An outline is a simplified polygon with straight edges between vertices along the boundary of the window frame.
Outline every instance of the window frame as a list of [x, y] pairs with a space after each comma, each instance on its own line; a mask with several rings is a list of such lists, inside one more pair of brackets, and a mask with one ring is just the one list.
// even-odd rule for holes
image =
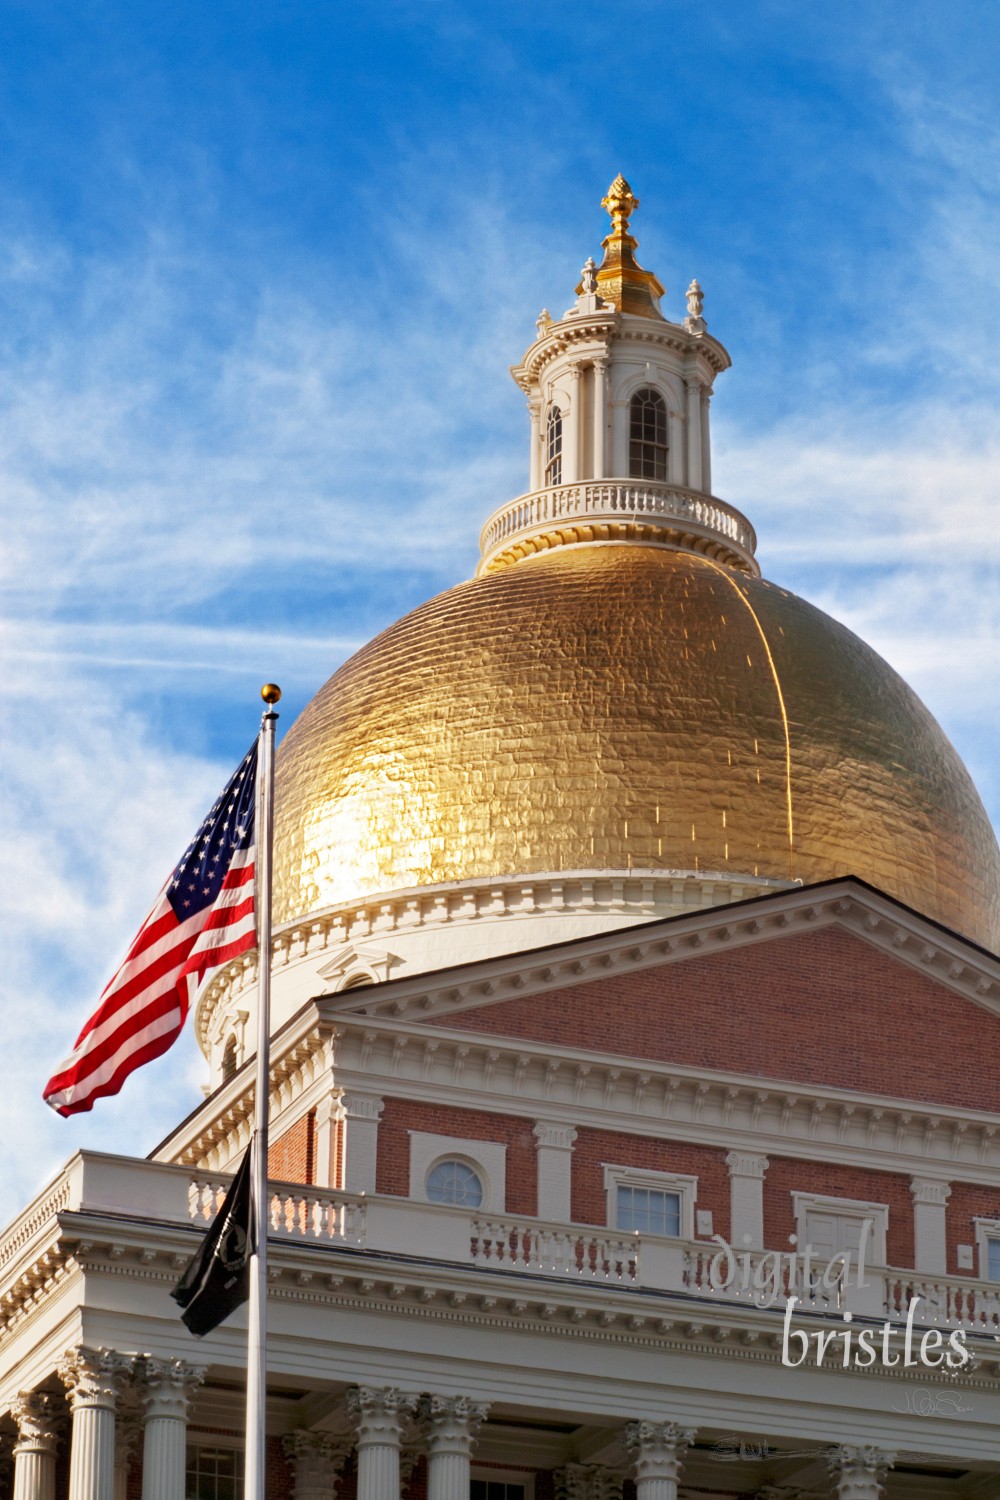
[[796, 1249], [800, 1250], [807, 1244], [806, 1223], [809, 1213], [817, 1213], [858, 1220], [872, 1219], [872, 1235], [866, 1251], [866, 1266], [887, 1267], [887, 1239], [889, 1204], [835, 1197], [794, 1190], [791, 1194], [796, 1225], [797, 1244]]
[[[487, 1213], [497, 1214], [505, 1212], [506, 1143], [446, 1136], [410, 1130], [409, 1195], [412, 1200], [440, 1209], [463, 1211], [472, 1215]], [[477, 1173], [483, 1185], [483, 1201], [476, 1209], [465, 1206], [435, 1203], [428, 1197], [426, 1188], [428, 1175], [435, 1167], [448, 1160], [460, 1161]]]
[[976, 1241], [976, 1261], [977, 1279], [996, 1285], [1000, 1285], [1000, 1277], [991, 1278], [989, 1274], [989, 1245], [991, 1241], [1000, 1242], [1000, 1219], [974, 1217], [972, 1221], [975, 1229]]
[[522, 1486], [524, 1490], [524, 1500], [534, 1500], [535, 1490], [535, 1473], [531, 1471], [493, 1468], [472, 1462], [469, 1481], [496, 1482]]
[[[563, 482], [562, 474], [563, 466], [563, 445], [565, 430], [565, 413], [557, 401], [553, 401], [547, 412], [543, 435], [543, 475], [545, 488], [560, 486]], [[558, 422], [558, 440], [553, 452], [552, 429], [556, 418]]]
[[[246, 1457], [246, 1445], [242, 1434], [218, 1433], [206, 1433], [196, 1429], [188, 1428], [185, 1446], [184, 1490], [185, 1500], [196, 1500], [188, 1493], [189, 1457], [191, 1450], [212, 1449], [223, 1449], [240, 1455], [245, 1471]], [[234, 1490], [235, 1500], [240, 1500], [243, 1488], [243, 1473], [234, 1475]]]
[[[637, 1231], [620, 1229], [617, 1223], [617, 1199], [619, 1187], [637, 1188], [679, 1195], [679, 1233], [677, 1239], [694, 1241], [695, 1206], [697, 1199], [698, 1178], [692, 1175], [602, 1163], [606, 1203], [606, 1222], [609, 1228], [624, 1234], [636, 1233], [648, 1237], [653, 1231]], [[663, 1238], [674, 1240], [674, 1236], [653, 1235], [656, 1239]]]
[[[628, 464], [629, 478], [662, 483], [669, 483], [670, 409], [664, 394], [655, 386], [645, 383], [630, 394], [628, 401], [629, 426], [628, 433]], [[634, 436], [634, 425], [637, 412], [637, 405], [640, 401], [662, 413], [663, 425], [663, 442], [656, 437]], [[636, 461], [634, 453], [638, 447], [639, 453], [638, 461], [640, 465], [645, 462], [647, 455], [651, 455], [654, 471], [651, 475], [635, 467]], [[655, 472], [662, 458], [662, 473]], [[658, 429], [654, 420], [654, 435]]]

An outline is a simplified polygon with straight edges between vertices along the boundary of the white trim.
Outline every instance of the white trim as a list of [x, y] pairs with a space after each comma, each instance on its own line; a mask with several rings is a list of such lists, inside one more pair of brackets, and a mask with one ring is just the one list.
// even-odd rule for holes
[[429, 1172], [443, 1160], [460, 1160], [476, 1172], [483, 1184], [483, 1199], [478, 1211], [505, 1213], [506, 1143], [451, 1137], [410, 1130], [409, 1197], [415, 1201], [429, 1203], [425, 1185]]
[[677, 1194], [679, 1201], [679, 1238], [691, 1241], [694, 1237], [694, 1214], [698, 1181], [696, 1176], [602, 1163], [606, 1200], [606, 1222], [609, 1228], [617, 1228], [615, 1210], [615, 1194], [619, 1186], [636, 1187]]
[[810, 1213], [825, 1214], [856, 1220], [870, 1219], [872, 1226], [865, 1257], [868, 1264], [884, 1266], [888, 1263], [886, 1246], [889, 1210], [887, 1204], [793, 1191], [791, 1195], [796, 1222], [799, 1251], [807, 1244], [806, 1221]]
[[975, 1228], [977, 1257], [977, 1275], [980, 1280], [987, 1281], [991, 1279], [988, 1273], [989, 1268], [988, 1241], [994, 1239], [1000, 1240], [1000, 1220], [974, 1217], [972, 1221]]

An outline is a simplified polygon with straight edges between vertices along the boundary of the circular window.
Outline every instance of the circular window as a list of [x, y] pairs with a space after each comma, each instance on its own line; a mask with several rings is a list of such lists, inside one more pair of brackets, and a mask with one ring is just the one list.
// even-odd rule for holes
[[483, 1182], [473, 1168], [459, 1160], [446, 1160], [435, 1165], [429, 1173], [426, 1182], [426, 1191], [429, 1202], [473, 1208], [481, 1207], [484, 1194]]

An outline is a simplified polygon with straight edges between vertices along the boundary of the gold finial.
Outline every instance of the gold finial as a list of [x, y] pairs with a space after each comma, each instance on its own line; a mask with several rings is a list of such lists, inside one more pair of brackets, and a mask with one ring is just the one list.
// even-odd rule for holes
[[[635, 196], [628, 181], [619, 172], [601, 203], [611, 217], [611, 231], [601, 244], [605, 255], [596, 275], [597, 290], [602, 299], [618, 311], [651, 318], [662, 318], [658, 303], [665, 290], [654, 274], [641, 268], [635, 258], [636, 241], [629, 231], [629, 218], [638, 209], [640, 200]], [[583, 283], [576, 289], [579, 296]]]
[[272, 705], [281, 700], [281, 689], [277, 684], [271, 683], [265, 683], [261, 689], [261, 697], [266, 704]]
[[611, 216], [613, 231], [623, 233], [628, 232], [630, 216], [640, 207], [640, 200], [635, 197], [629, 184], [620, 172], [611, 185], [606, 196], [602, 200], [602, 205]]

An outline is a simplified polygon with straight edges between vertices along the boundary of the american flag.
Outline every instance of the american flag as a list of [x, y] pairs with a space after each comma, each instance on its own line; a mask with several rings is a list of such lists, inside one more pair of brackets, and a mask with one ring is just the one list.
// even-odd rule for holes
[[59, 1067], [44, 1089], [44, 1098], [62, 1116], [90, 1110], [96, 1099], [117, 1093], [131, 1072], [166, 1051], [181, 1031], [192, 1000], [207, 973], [256, 946], [254, 836], [258, 744], [256, 740], [190, 843], [78, 1038], [70, 1057]]

